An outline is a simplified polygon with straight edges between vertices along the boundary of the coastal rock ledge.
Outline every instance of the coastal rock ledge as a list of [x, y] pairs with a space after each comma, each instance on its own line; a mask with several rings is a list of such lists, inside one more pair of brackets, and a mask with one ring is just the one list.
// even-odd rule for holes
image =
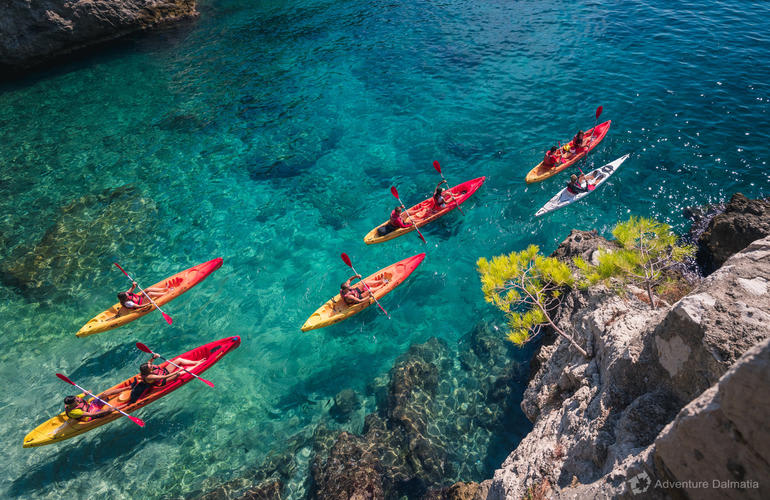
[[[546, 339], [533, 361], [534, 370], [521, 406], [534, 427], [491, 478], [484, 482], [487, 499], [553, 498], [560, 499], [609, 498], [770, 498], [770, 432], [767, 425], [770, 393], [770, 236], [754, 241], [727, 260], [678, 302], [653, 310], [633, 294], [624, 297], [602, 286], [569, 292], [557, 313], [559, 327], [570, 330], [591, 355], [585, 359], [560, 338]], [[586, 252], [566, 241], [555, 254], [562, 258]], [[592, 235], [588, 252], [596, 247], [598, 236]]]
[[4, 0], [0, 20], [0, 68], [16, 72], [38, 65], [45, 61], [82, 48], [114, 39], [136, 31], [160, 24], [197, 16], [196, 0], [39, 0], [32, 2], [28, 0]]

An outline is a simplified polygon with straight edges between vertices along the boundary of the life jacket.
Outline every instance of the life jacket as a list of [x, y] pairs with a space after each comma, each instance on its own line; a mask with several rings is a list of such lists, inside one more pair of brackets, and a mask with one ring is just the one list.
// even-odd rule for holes
[[362, 292], [358, 288], [352, 287], [348, 289], [348, 291], [343, 295], [341, 295], [343, 302], [347, 305], [355, 305], [355, 302], [351, 303], [347, 301], [346, 295], [350, 293], [352, 293], [357, 297], [355, 298], [361, 299], [361, 294]]
[[[166, 375], [169, 373], [167, 369], [159, 366], [153, 366], [152, 373], [155, 375]], [[145, 381], [143, 376], [141, 381], [151, 387], [161, 387], [165, 385], [168, 379], [163, 379], [158, 383], [154, 383]]]
[[88, 412], [90, 405], [86, 402], [82, 400], [78, 403], [76, 407], [69, 410], [65, 407], [65, 413], [70, 419], [78, 421], [88, 421], [91, 417], [84, 417], [83, 414], [84, 412]]
[[136, 294], [134, 293], [128, 292], [126, 293], [128, 300], [129, 300], [138, 306], [142, 304], [143, 295], [141, 294]]

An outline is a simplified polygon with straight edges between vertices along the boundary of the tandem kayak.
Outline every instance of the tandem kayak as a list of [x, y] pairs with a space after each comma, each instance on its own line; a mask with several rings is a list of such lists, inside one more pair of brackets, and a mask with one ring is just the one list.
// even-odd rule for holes
[[[528, 173], [525, 179], [527, 183], [539, 182], [548, 178], [562, 171], [572, 165], [581, 159], [597, 145], [606, 136], [611, 124], [611, 120], [598, 125], [594, 128], [588, 130], [584, 132], [584, 139], [589, 141], [588, 145], [580, 148], [575, 152], [571, 150], [572, 146], [572, 140], [564, 146], [557, 152], [557, 164], [553, 167], [548, 168], [543, 166], [542, 161]], [[564, 149], [569, 147], [570, 151], [565, 155]]]
[[575, 194], [570, 192], [566, 187], [547, 202], [534, 216], [540, 216], [566, 206], [586, 196], [592, 192], [607, 180], [620, 166], [630, 155], [626, 154], [610, 163], [594, 170], [586, 175], [588, 177], [593, 176], [595, 182], [591, 190], [584, 192]]
[[[347, 305], [338, 293], [313, 313], [301, 327], [303, 332], [328, 326], [339, 322], [356, 314], [370, 306], [375, 300], [367, 301], [352, 305]], [[397, 262], [363, 279], [368, 285], [374, 287], [376, 283], [386, 282], [383, 286], [374, 290], [374, 296], [379, 300], [398, 286], [418, 267], [425, 257], [425, 252]], [[366, 289], [359, 283], [354, 287], [362, 291]]]
[[[24, 439], [23, 448], [42, 446], [62, 441], [86, 432], [110, 422], [122, 416], [119, 412], [114, 412], [102, 417], [88, 420], [72, 421], [63, 412], [43, 423], [29, 433]], [[140, 378], [138, 374], [116, 385], [111, 389], [125, 388], [125, 390], [108, 398], [107, 402], [118, 407], [125, 412], [130, 413], [172, 392], [193, 379], [193, 375], [183, 372], [180, 376], [162, 386], [153, 387], [134, 403], [126, 406], [120, 406], [129, 401], [132, 385]], [[182, 358], [193, 361], [204, 360], [201, 364], [189, 369], [190, 372], [199, 375], [216, 363], [226, 354], [240, 345], [241, 339], [237, 335], [209, 343], [170, 359]], [[157, 366], [165, 366], [164, 362]], [[92, 401], [93, 397], [87, 400]]]
[[[462, 183], [444, 191], [444, 198], [446, 202], [446, 206], [442, 209], [435, 211], [433, 209], [433, 199], [431, 197], [416, 205], [408, 209], [408, 212], [415, 224], [408, 227], [395, 229], [383, 235], [379, 233], [380, 228], [388, 227], [388, 221], [371, 230], [364, 238], [365, 244], [374, 244], [387, 241], [413, 231], [415, 227], [420, 227], [446, 214], [454, 209], [468, 199], [485, 181], [485, 177], [480, 177]], [[453, 201], [449, 193], [454, 197]]]
[[[202, 281], [223, 264], [223, 258], [217, 258], [200, 264], [178, 273], [150, 287], [161, 287], [174, 288], [167, 293], [158, 298], [153, 299], [157, 305], [161, 306], [178, 297]], [[102, 332], [122, 326], [139, 318], [153, 311], [156, 307], [152, 306], [138, 310], [125, 310], [119, 317], [118, 312], [123, 308], [117, 303], [105, 311], [99, 314], [90, 320], [75, 334], [79, 337], [83, 337]]]

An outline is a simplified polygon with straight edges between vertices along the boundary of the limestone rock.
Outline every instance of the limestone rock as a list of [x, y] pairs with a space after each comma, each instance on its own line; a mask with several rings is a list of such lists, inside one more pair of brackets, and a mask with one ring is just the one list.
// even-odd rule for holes
[[[588, 360], [573, 352], [567, 341], [554, 336], [546, 337], [536, 357], [535, 370], [522, 402], [523, 411], [535, 426], [496, 472], [491, 482], [488, 499], [523, 498], [545, 480], [554, 488], [554, 498], [633, 498], [633, 487], [649, 486], [648, 479], [666, 477], [654, 460], [656, 437], [685, 404], [715, 383], [751, 347], [767, 338], [770, 319], [770, 237], [756, 241], [727, 261], [725, 265], [673, 306], [654, 310], [632, 297], [623, 298], [600, 286], [584, 291], [573, 290], [565, 296], [556, 315], [557, 324], [571, 334], [593, 355]], [[743, 428], [760, 429], [765, 407], [755, 404], [756, 412], [747, 408], [732, 412], [744, 416]], [[756, 470], [758, 462], [743, 454], [734, 469], [733, 479], [743, 470]], [[683, 494], [677, 490], [658, 489], [648, 492], [648, 498], [668, 498]], [[750, 389], [744, 382], [741, 389], [726, 392], [738, 400]], [[753, 439], [762, 444], [766, 438], [754, 429]]]
[[[684, 487], [690, 496], [704, 499], [741, 498], [769, 498], [770, 492], [770, 428], [767, 424], [767, 416], [770, 411], [770, 340], [766, 340], [747, 352], [715, 385], [685, 407], [671, 424], [665, 428], [656, 441], [656, 458], [667, 472], [678, 480], [696, 483], [693, 487]], [[709, 488], [695, 487], [701, 481], [709, 484]], [[715, 480], [728, 487], [713, 488]]]
[[581, 257], [587, 262], [596, 264], [596, 260], [599, 249], [611, 249], [618, 248], [617, 243], [608, 240], [598, 235], [598, 231], [584, 231], [573, 229], [568, 236], [550, 256], [560, 260], [572, 266], [572, 259], [575, 257]]
[[159, 24], [197, 15], [196, 0], [75, 0], [69, 1], [47, 0], [4, 0], [0, 20], [0, 68], [16, 70], [36, 65], [45, 60], [91, 45], [114, 39], [132, 32]]
[[727, 205], [724, 212], [714, 217], [698, 240], [699, 247], [696, 259], [707, 275], [718, 268], [731, 256], [745, 248], [754, 241], [764, 237], [770, 235], [770, 199], [762, 200], [750, 200], [740, 193], [736, 193]]
[[655, 332], [654, 349], [661, 365], [671, 378], [672, 390], [684, 402], [689, 401], [715, 383], [738, 358], [751, 347], [770, 335], [767, 326], [770, 322], [770, 236], [751, 243], [746, 249], [727, 260], [724, 266], [709, 276], [687, 296], [675, 304]]

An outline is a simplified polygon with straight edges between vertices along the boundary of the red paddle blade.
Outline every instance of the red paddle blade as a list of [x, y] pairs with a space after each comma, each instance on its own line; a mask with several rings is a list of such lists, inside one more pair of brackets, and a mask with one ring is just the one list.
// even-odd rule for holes
[[145, 422], [139, 418], [128, 415], [126, 415], [129, 419], [141, 427], [143, 427], [145, 426]]
[[115, 261], [114, 265], [120, 269], [127, 277], [128, 275], [124, 269], [117, 263]]
[[392, 186], [390, 191], [394, 197], [398, 199], [399, 197], [398, 191], [397, 190], [395, 186]]
[[438, 161], [434, 161], [433, 164], [434, 168], [440, 173], [441, 173], [441, 167]]
[[213, 388], [214, 386], [215, 385], [211, 382], [207, 380], [200, 377], [198, 377], [198, 379], [208, 385]]
[[62, 374], [58, 373], [56, 373], [56, 376], [62, 380], [72, 385], [75, 385], [69, 378]]
[[342, 253], [341, 256], [341, 257], [343, 261], [348, 266], [352, 268], [352, 264], [350, 259], [346, 253]]
[[167, 314], [166, 313], [161, 311], [163, 317], [169, 325], [171, 325], [173, 321], [171, 317]]
[[140, 342], [136, 342], [136, 347], [140, 350], [147, 353], [153, 354], [152, 350], [144, 344]]
[[603, 107], [601, 106], [599, 106], [596, 111], [596, 117], [597, 121], [598, 119], [601, 114], [603, 110]]
[[418, 233], [418, 235], [424, 243], [427, 243], [424, 237], [421, 233]]

